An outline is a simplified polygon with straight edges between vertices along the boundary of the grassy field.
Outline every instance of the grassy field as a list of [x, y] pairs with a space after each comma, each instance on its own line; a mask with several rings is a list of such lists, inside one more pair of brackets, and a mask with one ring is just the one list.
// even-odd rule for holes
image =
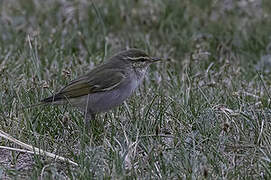
[[[77, 162], [78, 166], [36, 154], [23, 153], [0, 148], [0, 179], [171, 179], [271, 179], [271, 112], [270, 108], [271, 64], [271, 1], [225, 0], [120, 0], [113, 1], [99, 0], [88, 1], [84, 0], [70, 1], [64, 0], [1, 0], [0, 5], [0, 129], [18, 140]], [[84, 126], [84, 116], [78, 111], [69, 106], [43, 106], [22, 110], [23, 107], [33, 104], [57, 91], [73, 79], [87, 72], [120, 50], [133, 47], [141, 49], [153, 56], [171, 59], [150, 67], [148, 75], [141, 86], [127, 102], [127, 106], [123, 105], [107, 113], [99, 114], [98, 121], [92, 124], [93, 134], [89, 139], [83, 132]], [[0, 146], [18, 148], [23, 148], [1, 137]]]

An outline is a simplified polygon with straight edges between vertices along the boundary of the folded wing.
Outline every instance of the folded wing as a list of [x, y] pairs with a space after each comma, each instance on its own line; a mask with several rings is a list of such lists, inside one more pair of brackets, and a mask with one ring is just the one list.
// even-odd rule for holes
[[123, 71], [121, 71], [114, 69], [105, 69], [107, 70], [97, 71], [93, 71], [86, 75], [87, 76], [82, 76], [77, 79], [74, 80], [69, 84], [63, 88], [56, 94], [50, 97], [46, 98], [41, 101], [46, 103], [59, 101], [82, 96], [98, 92], [108, 91], [113, 89], [122, 83], [125, 78], [125, 75]]

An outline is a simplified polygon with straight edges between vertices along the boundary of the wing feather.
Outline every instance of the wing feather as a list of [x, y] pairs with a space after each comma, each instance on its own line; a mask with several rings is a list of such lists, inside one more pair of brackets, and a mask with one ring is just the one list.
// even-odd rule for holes
[[42, 100], [42, 102], [52, 102], [61, 100], [65, 99], [74, 98], [82, 96], [93, 93], [106, 91], [111, 90], [115, 88], [121, 84], [126, 77], [125, 73], [124, 72], [119, 70], [113, 69], [100, 70], [99, 72], [99, 69], [95, 71], [93, 71], [84, 76], [82, 76], [74, 80], [69, 84], [63, 88], [56, 94], [52, 96]]

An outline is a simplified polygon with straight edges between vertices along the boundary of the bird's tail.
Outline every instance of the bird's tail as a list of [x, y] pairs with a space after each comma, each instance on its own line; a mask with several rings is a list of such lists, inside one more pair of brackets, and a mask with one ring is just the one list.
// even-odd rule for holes
[[23, 110], [35, 107], [47, 105], [59, 105], [63, 104], [63, 98], [64, 96], [60, 94], [56, 94], [58, 95], [51, 96], [47, 98], [43, 99], [38, 103], [26, 106], [18, 110]]

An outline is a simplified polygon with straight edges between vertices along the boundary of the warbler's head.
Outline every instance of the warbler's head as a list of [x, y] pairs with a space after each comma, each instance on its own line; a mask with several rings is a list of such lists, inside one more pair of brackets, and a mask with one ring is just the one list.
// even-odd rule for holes
[[116, 55], [115, 57], [128, 63], [132, 65], [133, 68], [138, 69], [144, 69], [148, 67], [151, 64], [155, 62], [158, 62], [163, 59], [151, 57], [144, 52], [144, 51], [136, 49], [128, 49], [130, 50], [123, 51]]

